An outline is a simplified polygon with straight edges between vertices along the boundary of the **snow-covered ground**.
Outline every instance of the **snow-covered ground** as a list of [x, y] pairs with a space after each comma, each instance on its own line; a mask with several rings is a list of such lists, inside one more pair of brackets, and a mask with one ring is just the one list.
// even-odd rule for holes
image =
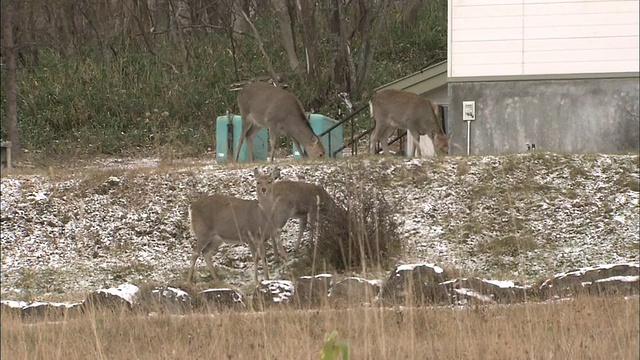
[[[395, 157], [363, 157], [317, 162], [280, 161], [282, 178], [319, 183], [332, 194], [347, 182], [361, 183], [366, 189], [378, 189], [392, 202], [399, 202], [398, 218], [406, 251], [400, 262], [413, 263], [428, 262], [489, 278], [531, 281], [545, 275], [605, 263], [637, 262], [639, 258], [640, 224], [638, 197], [638, 155], [570, 155], [528, 153], [519, 155], [434, 159], [411, 159]], [[187, 209], [189, 202], [201, 195], [217, 192], [255, 200], [253, 165], [220, 165], [204, 160], [167, 164], [155, 159], [129, 161], [114, 159], [101, 161], [89, 167], [60, 169], [30, 175], [4, 173], [1, 182], [2, 297], [11, 299], [85, 292], [126, 282], [153, 281], [168, 283], [185, 277], [193, 241], [188, 232]], [[248, 284], [252, 278], [252, 263], [247, 246], [223, 246], [214, 258], [230, 285]], [[286, 248], [292, 249], [298, 224], [291, 220], [283, 235]], [[272, 277], [285, 275], [284, 267], [271, 264]], [[205, 272], [204, 263], [200, 258], [198, 265]]]

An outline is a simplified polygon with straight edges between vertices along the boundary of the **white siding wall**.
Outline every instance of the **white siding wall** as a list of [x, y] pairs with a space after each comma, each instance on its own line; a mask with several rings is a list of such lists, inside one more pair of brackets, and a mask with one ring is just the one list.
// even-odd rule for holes
[[448, 57], [448, 77], [515, 75], [633, 72], [640, 71], [639, 26], [640, 0], [449, 0]]

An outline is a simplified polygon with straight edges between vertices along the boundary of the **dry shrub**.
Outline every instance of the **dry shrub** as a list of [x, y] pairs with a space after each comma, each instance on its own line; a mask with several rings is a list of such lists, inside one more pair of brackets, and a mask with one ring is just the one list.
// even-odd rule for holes
[[318, 239], [316, 246], [307, 243], [305, 250], [309, 258], [316, 264], [321, 264], [326, 268], [339, 271], [355, 269], [365, 270], [369, 267], [385, 268], [395, 264], [391, 263], [402, 253], [402, 245], [399, 230], [400, 225], [396, 216], [400, 202], [389, 199], [381, 192], [373, 186], [356, 179], [350, 179], [354, 182], [337, 180], [333, 187], [337, 189], [332, 196], [342, 211], [333, 211], [319, 216]]

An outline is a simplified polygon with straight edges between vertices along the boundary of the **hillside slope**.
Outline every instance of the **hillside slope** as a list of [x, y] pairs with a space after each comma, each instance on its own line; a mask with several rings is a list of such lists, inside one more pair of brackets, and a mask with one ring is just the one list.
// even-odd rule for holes
[[[638, 261], [640, 234], [638, 155], [566, 155], [543, 153], [528, 153], [508, 156], [431, 159], [364, 157], [334, 161], [305, 163], [288, 161], [279, 163], [283, 178], [320, 183], [333, 193], [348, 179], [379, 190], [393, 202], [399, 202], [398, 218], [407, 250], [400, 262], [431, 262], [483, 276], [531, 281], [543, 275], [603, 263]], [[253, 165], [225, 166], [202, 162], [160, 164], [154, 160], [132, 166], [122, 164], [53, 170], [45, 174], [4, 173], [1, 185], [2, 296], [11, 298], [48, 295], [61, 296], [119, 284], [124, 281], [174, 281], [185, 277], [193, 241], [187, 229], [187, 204], [199, 195], [217, 192], [254, 199]], [[252, 277], [252, 266], [247, 246], [223, 246], [214, 260], [230, 285], [248, 284]], [[297, 226], [292, 220], [283, 235], [287, 248], [292, 248]], [[287, 276], [284, 267], [272, 265], [272, 276]], [[205, 269], [201, 259], [197, 265]]]

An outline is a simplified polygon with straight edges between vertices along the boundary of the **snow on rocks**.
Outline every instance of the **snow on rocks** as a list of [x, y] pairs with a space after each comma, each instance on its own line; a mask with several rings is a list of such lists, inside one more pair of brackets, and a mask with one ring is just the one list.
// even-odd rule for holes
[[448, 301], [448, 294], [444, 288], [438, 285], [449, 279], [442, 268], [434, 264], [428, 263], [421, 264], [411, 264], [399, 265], [390, 274], [383, 286], [380, 297], [384, 302], [394, 304], [420, 304], [430, 302], [439, 302]]
[[280, 306], [288, 304], [292, 302], [295, 291], [294, 285], [292, 281], [284, 280], [263, 280], [258, 285], [254, 294], [254, 299], [257, 301], [253, 304], [259, 308], [264, 307], [268, 307], [276, 305]]
[[636, 294], [640, 292], [640, 263], [623, 263], [621, 264], [606, 264], [590, 267], [586, 267], [563, 273], [558, 273], [543, 282], [540, 286], [539, 290], [544, 297], [562, 297], [571, 296], [577, 293], [617, 293], [622, 292], [632, 294]]
[[93, 307], [120, 309], [123, 307], [131, 309], [138, 304], [138, 297], [140, 290], [138, 286], [126, 283], [116, 287], [101, 289], [89, 294], [83, 303], [84, 308], [95, 308]]
[[319, 274], [314, 276], [305, 276], [299, 277], [295, 283], [295, 290], [294, 302], [297, 308], [309, 308], [327, 305], [327, 299], [333, 280], [333, 275], [329, 274]]
[[219, 311], [233, 309], [245, 309], [246, 305], [243, 299], [243, 295], [239, 290], [228, 288], [213, 288], [199, 292], [198, 294], [204, 301], [206, 306], [211, 306]]
[[332, 306], [341, 307], [346, 307], [359, 306], [368, 304], [372, 304], [376, 301], [381, 289], [379, 281], [373, 281], [357, 277], [348, 277], [333, 284], [329, 290], [328, 295]]

